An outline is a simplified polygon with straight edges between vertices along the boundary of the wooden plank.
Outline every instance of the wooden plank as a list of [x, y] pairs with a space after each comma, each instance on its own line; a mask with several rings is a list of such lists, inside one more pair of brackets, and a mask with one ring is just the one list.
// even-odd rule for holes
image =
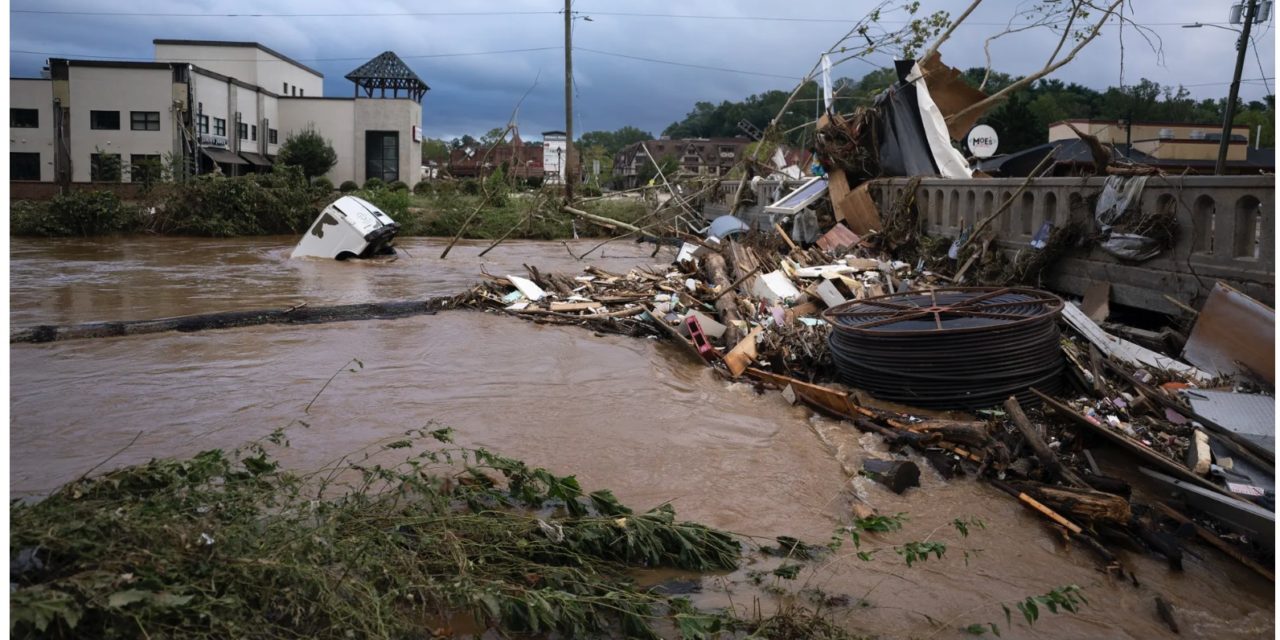
[[560, 312], [590, 310], [605, 307], [601, 303], [592, 301], [590, 302], [552, 302], [550, 305], [550, 311]]

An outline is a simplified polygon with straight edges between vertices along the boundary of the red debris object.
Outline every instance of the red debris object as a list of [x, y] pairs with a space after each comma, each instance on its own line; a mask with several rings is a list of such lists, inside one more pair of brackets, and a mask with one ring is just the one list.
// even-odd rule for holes
[[704, 332], [696, 316], [691, 313], [685, 320], [686, 325], [691, 340], [697, 349], [699, 354], [706, 360], [711, 361], [715, 359], [717, 352], [713, 345], [711, 345]]

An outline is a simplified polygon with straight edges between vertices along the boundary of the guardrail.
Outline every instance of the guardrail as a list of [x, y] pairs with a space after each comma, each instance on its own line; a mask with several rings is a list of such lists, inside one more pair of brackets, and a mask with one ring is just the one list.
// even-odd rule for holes
[[[1275, 187], [1273, 175], [1257, 176], [1151, 176], [1135, 208], [1146, 211], [1173, 211], [1179, 229], [1174, 247], [1142, 263], [1126, 263], [1096, 248], [1079, 250], [1058, 262], [1047, 275], [1045, 285], [1055, 290], [1081, 296], [1093, 282], [1111, 282], [1113, 302], [1173, 314], [1180, 310], [1166, 295], [1185, 304], [1198, 304], [1218, 279], [1274, 307], [1275, 269]], [[1058, 227], [1070, 221], [1090, 221], [1105, 178], [1043, 178], [1033, 180], [995, 224], [999, 246], [1008, 251], [1028, 250], [1033, 235], [1046, 220]], [[918, 183], [915, 202], [927, 234], [954, 238], [964, 226], [973, 225], [1014, 195], [1024, 182], [1024, 178], [966, 179], [926, 178]], [[870, 188], [877, 205], [885, 212], [902, 197], [910, 181], [904, 177], [873, 181]], [[781, 181], [761, 181], [754, 184], [758, 202], [766, 202], [784, 189]], [[723, 181], [718, 192], [723, 203], [731, 201], [738, 181]]]

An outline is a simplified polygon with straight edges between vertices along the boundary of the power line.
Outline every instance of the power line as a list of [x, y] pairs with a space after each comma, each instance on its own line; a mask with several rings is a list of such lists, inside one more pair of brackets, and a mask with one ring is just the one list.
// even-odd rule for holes
[[[553, 50], [561, 50], [561, 46], [488, 51], [407, 55], [398, 56], [403, 59], [420, 59], [474, 56], [533, 52]], [[108, 56], [89, 54], [70, 54], [10, 49], [10, 53], [37, 55], [49, 57], [74, 59], [83, 58], [116, 61], [167, 62], [153, 57], [140, 58], [134, 57]], [[353, 57], [314, 58], [300, 58], [295, 60], [301, 62], [316, 62], [359, 61], [367, 60], [369, 56], [355, 56]], [[245, 58], [206, 58], [196, 59], [184, 59], [177, 62], [245, 62]], [[266, 60], [273, 62], [289, 63], [284, 60]]]
[[182, 12], [73, 11], [67, 10], [11, 9], [11, 13], [16, 14], [68, 16], [159, 18], [177, 17], [228, 18], [334, 17], [350, 18], [409, 17], [486, 17], [536, 15], [560, 15], [563, 11], [507, 11], [485, 12], [399, 12], [373, 13], [366, 12], [352, 13], [206, 13]]
[[792, 80], [803, 80], [798, 76], [792, 76], [734, 69], [664, 60], [604, 51], [576, 46], [574, 50], [583, 51], [608, 56], [683, 67], [734, 73]]
[[[443, 12], [417, 11], [372, 13], [368, 12], [286, 13], [239, 12], [235, 13], [161, 12], [97, 11], [29, 9], [11, 9], [10, 14], [66, 16], [158, 18], [167, 17], [243, 18], [339, 17], [344, 18], [417, 17], [486, 17], [544, 15], [561, 15], [563, 10], [519, 11], [477, 11]], [[594, 11], [572, 11], [576, 15], [616, 17], [740, 21], [855, 24], [861, 21], [854, 19], [809, 18], [788, 16], [767, 16], [659, 13]], [[965, 21], [961, 26], [980, 26], [1007, 27], [1008, 22], [987, 22]], [[1146, 27], [1165, 26], [1182, 26], [1183, 22], [1152, 22], [1142, 24]], [[881, 24], [911, 24], [911, 20], [893, 20], [881, 19]], [[1229, 23], [1224, 22], [1207, 24], [1225, 25]]]

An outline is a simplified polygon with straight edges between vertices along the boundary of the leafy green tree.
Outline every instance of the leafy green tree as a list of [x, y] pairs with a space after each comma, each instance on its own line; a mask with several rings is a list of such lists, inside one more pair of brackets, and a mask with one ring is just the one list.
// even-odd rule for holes
[[603, 149], [608, 156], [612, 156], [628, 145], [638, 142], [654, 139], [653, 133], [631, 126], [625, 126], [613, 131], [593, 131], [585, 133], [580, 137], [577, 143], [582, 148], [590, 149], [597, 146]]
[[325, 174], [336, 165], [337, 155], [330, 142], [323, 137], [311, 124], [306, 129], [289, 135], [280, 149], [278, 159], [279, 164], [299, 167], [308, 180]]
[[450, 149], [449, 145], [445, 141], [440, 139], [427, 138], [422, 141], [421, 158], [424, 164], [430, 161], [444, 162], [448, 160]]

